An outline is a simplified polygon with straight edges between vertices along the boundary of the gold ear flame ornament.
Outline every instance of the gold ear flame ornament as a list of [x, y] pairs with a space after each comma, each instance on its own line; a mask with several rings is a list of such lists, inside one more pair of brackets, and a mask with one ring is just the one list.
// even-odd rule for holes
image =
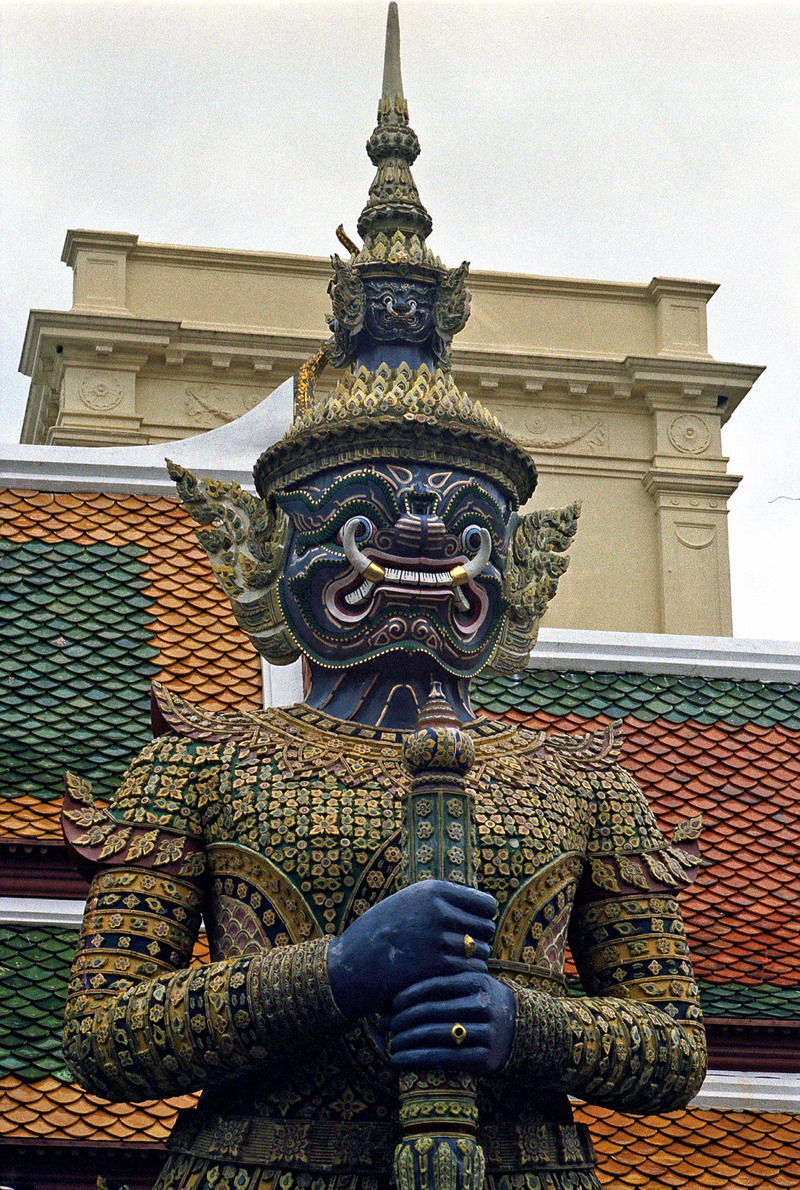
[[293, 387], [294, 416], [295, 420], [305, 417], [309, 412], [314, 400], [314, 386], [327, 365], [330, 357], [330, 349], [329, 344], [325, 343], [304, 363], [295, 375]]
[[209, 557], [213, 571], [229, 598], [237, 621], [260, 654], [274, 665], [290, 664], [301, 655], [289, 635], [278, 599], [277, 588], [286, 550], [287, 522], [284, 514], [270, 503], [245, 491], [238, 484], [200, 477], [178, 464], [166, 459], [169, 475], [176, 484], [178, 495], [195, 521], [202, 526], [211, 526], [196, 531], [198, 541]]
[[565, 508], [536, 510], [517, 518], [508, 553], [504, 576], [504, 592], [508, 607], [503, 629], [488, 667], [500, 672], [517, 673], [524, 671], [537, 637], [540, 621], [557, 590], [559, 580], [568, 567], [570, 559], [565, 553], [575, 536], [581, 503], [574, 502]]
[[352, 256], [355, 256], [359, 250], [357, 246], [349, 237], [346, 233], [342, 224], [340, 224], [336, 229], [335, 235], [339, 241]]

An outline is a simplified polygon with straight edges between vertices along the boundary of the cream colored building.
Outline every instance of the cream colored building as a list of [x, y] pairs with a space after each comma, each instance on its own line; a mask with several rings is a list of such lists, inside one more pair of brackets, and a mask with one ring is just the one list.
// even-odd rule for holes
[[[727, 473], [719, 432], [763, 369], [713, 360], [707, 352], [706, 306], [717, 286], [703, 282], [656, 278], [646, 286], [477, 271], [470, 275], [473, 315], [454, 345], [453, 366], [459, 386], [488, 405], [537, 460], [541, 483], [532, 503], [541, 507], [582, 499], [583, 510], [569, 574], [546, 620], [549, 627], [704, 635], [731, 634], [727, 504], [740, 479]], [[242, 416], [294, 373], [327, 335], [329, 262], [323, 258], [142, 243], [133, 234], [70, 230], [62, 258], [74, 271], [73, 307], [68, 311], [31, 311], [20, 368], [32, 381], [21, 441], [83, 447], [159, 443], [194, 435]], [[324, 374], [318, 387], [324, 391], [334, 377]], [[253, 442], [253, 459], [263, 447]]]

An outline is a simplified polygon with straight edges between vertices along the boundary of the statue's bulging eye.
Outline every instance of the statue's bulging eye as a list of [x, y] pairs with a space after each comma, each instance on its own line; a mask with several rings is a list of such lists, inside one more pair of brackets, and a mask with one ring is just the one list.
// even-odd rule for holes
[[[368, 540], [375, 531], [375, 527], [372, 521], [368, 518], [364, 516], [358, 516], [352, 519], [356, 524], [354, 539], [357, 544], [362, 544]], [[336, 533], [336, 539], [339, 544], [343, 544], [342, 538], [344, 526]]]
[[461, 543], [466, 552], [474, 553], [480, 548], [482, 539], [480, 527], [474, 524], [466, 527], [462, 533], [461, 538]]

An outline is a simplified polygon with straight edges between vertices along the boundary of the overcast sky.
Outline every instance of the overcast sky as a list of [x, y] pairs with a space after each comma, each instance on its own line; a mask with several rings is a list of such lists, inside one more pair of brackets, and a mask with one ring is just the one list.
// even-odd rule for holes
[[[718, 359], [768, 367], [723, 434], [731, 470], [746, 477], [730, 504], [735, 630], [740, 636], [800, 639], [800, 311], [798, 229], [800, 218], [800, 8], [799, 4], [606, 2], [518, 3], [400, 0], [404, 85], [423, 150], [414, 173], [435, 225], [430, 245], [451, 265], [467, 257], [474, 267], [642, 283], [657, 275], [717, 281], [722, 286], [709, 305], [709, 350]], [[333, 232], [340, 221], [353, 233], [373, 172], [362, 147], [374, 123], [381, 69], [385, 0], [356, 3], [273, 0], [8, 3], [2, 1], [3, 220], [0, 439], [17, 439], [29, 381], [16, 373], [29, 308], [69, 308], [72, 272], [59, 262], [65, 231], [77, 227], [134, 232], [147, 241], [325, 254], [337, 248]]]

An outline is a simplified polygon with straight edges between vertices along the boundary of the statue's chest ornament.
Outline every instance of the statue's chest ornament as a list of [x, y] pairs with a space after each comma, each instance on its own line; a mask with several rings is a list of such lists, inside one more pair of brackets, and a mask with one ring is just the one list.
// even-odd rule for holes
[[[397, 887], [401, 854], [400, 797], [408, 777], [401, 763], [402, 732], [370, 730], [338, 721], [331, 732], [328, 717], [304, 707], [270, 720], [270, 733], [249, 739], [233, 760], [227, 802], [210, 822], [207, 840], [212, 876], [212, 936], [217, 954], [241, 953], [243, 948], [286, 944], [326, 933], [333, 935]], [[479, 724], [474, 780], [477, 794], [482, 884], [498, 898], [502, 920], [496, 948], [499, 958], [517, 963], [536, 962], [547, 952], [547, 967], [557, 967], [571, 894], [572, 871], [559, 870], [559, 883], [551, 899], [539, 889], [537, 874], [561, 854], [579, 850], [582, 834], [573, 797], [555, 768], [535, 753], [543, 737], [514, 733], [493, 723]]]

